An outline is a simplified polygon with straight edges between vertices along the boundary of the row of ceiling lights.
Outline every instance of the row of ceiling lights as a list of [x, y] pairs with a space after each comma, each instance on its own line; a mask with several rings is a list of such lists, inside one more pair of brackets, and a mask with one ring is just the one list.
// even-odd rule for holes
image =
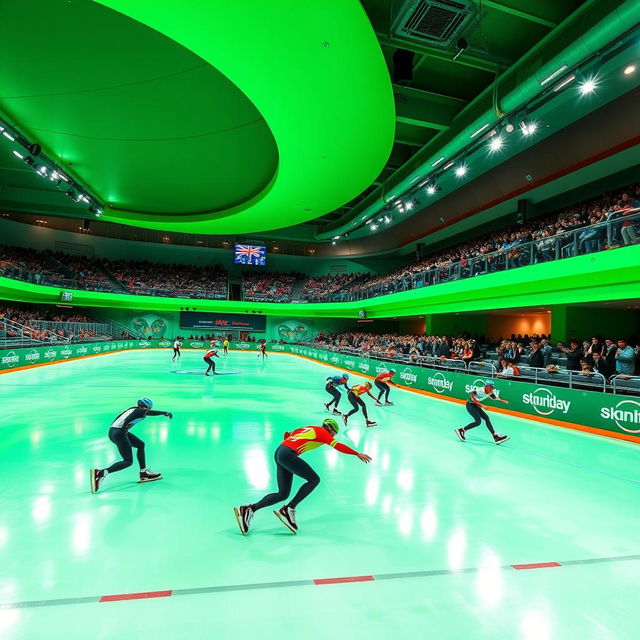
[[37, 175], [50, 181], [65, 192], [74, 202], [88, 205], [88, 211], [99, 218], [103, 212], [103, 205], [85, 189], [62, 170], [42, 152], [40, 145], [30, 142], [16, 130], [5, 122], [0, 119], [0, 134], [14, 146], [12, 150], [13, 155], [32, 168]]
[[[399, 199], [394, 193], [387, 201], [387, 206], [383, 215], [366, 220], [364, 224], [368, 226], [370, 232], [375, 233], [382, 223], [388, 226], [395, 219], [392, 212], [394, 208], [399, 214], [404, 214], [412, 210], [418, 203], [411, 194], [407, 199]], [[506, 142], [505, 133], [509, 134], [515, 131], [515, 126], [511, 119], [503, 120], [494, 128], [488, 131], [490, 124], [486, 123], [469, 136], [472, 140], [484, 133], [488, 141], [486, 146], [489, 154], [493, 154], [502, 150]], [[464, 158], [459, 160], [453, 158], [438, 170], [418, 184], [418, 190], [426, 185], [425, 194], [432, 197], [440, 188], [438, 181], [451, 168], [458, 179], [464, 178], [468, 172], [468, 166]], [[515, 118], [523, 138], [530, 138], [538, 131], [540, 124], [535, 118], [526, 117], [521, 119]], [[599, 85], [598, 75], [585, 77], [578, 83], [577, 92], [582, 98], [594, 93]], [[553, 86], [553, 92], [557, 93], [574, 82], [577, 78], [576, 73], [569, 73]], [[540, 82], [541, 87], [547, 85], [568, 69], [565, 64]], [[636, 65], [630, 64], [623, 69], [624, 76], [630, 76], [636, 72]], [[432, 169], [436, 169], [445, 162], [445, 157], [441, 156], [431, 164]], [[335, 236], [332, 243], [333, 245], [340, 236]]]

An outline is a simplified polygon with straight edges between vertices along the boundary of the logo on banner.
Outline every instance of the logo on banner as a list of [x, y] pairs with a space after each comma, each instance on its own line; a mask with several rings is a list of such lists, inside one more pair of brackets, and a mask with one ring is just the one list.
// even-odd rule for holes
[[379, 364], [378, 366], [377, 364], [375, 371], [379, 374], [387, 371], [387, 369], [383, 364]]
[[68, 347], [66, 347], [60, 350], [60, 355], [65, 359], [67, 359], [72, 355], [73, 351]]
[[189, 345], [193, 348], [201, 348], [204, 346], [204, 342], [200, 341], [192, 341]]
[[283, 351], [285, 350], [284, 345], [276, 344], [275, 344], [270, 348], [274, 351]]
[[358, 367], [363, 373], [367, 373], [370, 369], [370, 367], [369, 363], [365, 362], [360, 362], [358, 366]]
[[344, 366], [348, 368], [354, 368], [355, 366], [355, 361], [351, 359], [348, 359], [344, 361]]
[[48, 348], [43, 354], [45, 360], [49, 361], [53, 361], [56, 357], [57, 356], [57, 352], [56, 350], [52, 348]]
[[97, 353], [101, 352], [102, 349], [101, 349], [100, 345], [95, 345], [92, 347], [92, 351], [95, 353]]
[[27, 353], [25, 355], [25, 361], [30, 362], [35, 362], [39, 360], [40, 358], [40, 354], [36, 349], [32, 349]]
[[484, 379], [479, 378], [475, 379], [473, 383], [465, 385], [465, 389], [466, 393], [470, 393], [476, 389], [478, 387], [484, 387], [485, 385], [485, 379]]
[[571, 405], [571, 401], [559, 399], [550, 389], [544, 387], [540, 387], [529, 393], [523, 395], [522, 400], [524, 404], [531, 405], [536, 413], [545, 416], [551, 415], [556, 410], [567, 415]]
[[151, 344], [150, 342], [146, 341], [140, 341], [137, 345], [141, 348], [146, 348], [150, 346]]
[[417, 382], [417, 375], [413, 373], [409, 367], [406, 367], [400, 374], [400, 379], [404, 382], [409, 386]]
[[432, 386], [437, 393], [443, 393], [446, 391], [452, 391], [453, 387], [453, 381], [448, 380], [442, 372], [438, 372], [428, 377], [428, 384]]
[[330, 361], [329, 360], [329, 358], [328, 354], [324, 353], [320, 353], [322, 354], [319, 354], [319, 358], [326, 362]]
[[86, 346], [81, 346], [77, 348], [76, 353], [78, 355], [84, 355], [88, 353], [88, 350]]
[[13, 368], [19, 361], [19, 355], [13, 351], [9, 351], [6, 356], [3, 356], [1, 362], [3, 365], [7, 365], [9, 368]]
[[609, 420], [613, 420], [618, 427], [622, 430], [629, 433], [640, 433], [640, 401], [630, 399], [626, 399], [618, 402], [616, 406], [606, 407], [601, 408], [600, 413], [602, 418]]
[[336, 364], [340, 362], [340, 358], [338, 355], [334, 355], [330, 357], [329, 360], [331, 363]]
[[246, 343], [239, 343], [238, 345], [240, 349], [244, 349], [245, 350], [249, 349], [249, 347], [250, 345]]

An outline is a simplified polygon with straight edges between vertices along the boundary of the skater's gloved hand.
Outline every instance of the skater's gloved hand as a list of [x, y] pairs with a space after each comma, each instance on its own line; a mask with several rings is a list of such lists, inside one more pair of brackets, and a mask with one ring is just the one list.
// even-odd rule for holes
[[364, 453], [358, 453], [357, 456], [360, 460], [366, 463], [367, 463], [371, 462], [372, 458], [368, 455]]
[[172, 419], [173, 416], [171, 412], [164, 412], [164, 415], [170, 419]]

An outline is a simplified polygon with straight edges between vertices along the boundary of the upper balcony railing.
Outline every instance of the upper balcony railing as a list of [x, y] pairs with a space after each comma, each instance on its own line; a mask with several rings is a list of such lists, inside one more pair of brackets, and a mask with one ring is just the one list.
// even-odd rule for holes
[[593, 253], [606, 249], [640, 243], [640, 208], [625, 211], [626, 215], [612, 216], [607, 220], [593, 225], [584, 226], [570, 231], [527, 242], [514, 242], [502, 249], [466, 260], [453, 262], [445, 267], [416, 270], [409, 274], [394, 277], [392, 273], [385, 282], [369, 286], [365, 283], [352, 290], [340, 291], [325, 297], [319, 296], [308, 301], [338, 302], [355, 301], [496, 272]]
[[[377, 284], [358, 283], [357, 288], [343, 290], [324, 296], [309, 297], [299, 302], [336, 302], [355, 301], [517, 268], [635, 244], [640, 243], [640, 208], [614, 213], [608, 220], [592, 225], [583, 226], [560, 234], [551, 235], [527, 242], [516, 241], [497, 251], [451, 263], [446, 266], [421, 269], [417, 266], [406, 266], [406, 274], [384, 276], [385, 281]], [[0, 260], [0, 275], [27, 282], [64, 288], [139, 295], [200, 299], [228, 299], [228, 285], [205, 288], [165, 288], [149, 286], [131, 289], [106, 282], [88, 282], [80, 278], [66, 278], [58, 274], [42, 273], [20, 267]], [[291, 302], [291, 294], [287, 293], [280, 299], [267, 295], [255, 294], [244, 299], [274, 302]]]

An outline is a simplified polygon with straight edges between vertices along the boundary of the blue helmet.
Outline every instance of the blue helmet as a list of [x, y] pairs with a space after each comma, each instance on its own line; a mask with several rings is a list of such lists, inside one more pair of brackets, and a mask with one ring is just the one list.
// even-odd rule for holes
[[348, 373], [343, 373], [342, 376], [345, 380], [349, 379], [349, 377]]
[[492, 380], [486, 380], [485, 382], [485, 386], [488, 387], [495, 388], [495, 382]]
[[152, 400], [146, 397], [141, 397], [143, 398], [138, 399], [138, 406], [150, 409], [154, 406]]

